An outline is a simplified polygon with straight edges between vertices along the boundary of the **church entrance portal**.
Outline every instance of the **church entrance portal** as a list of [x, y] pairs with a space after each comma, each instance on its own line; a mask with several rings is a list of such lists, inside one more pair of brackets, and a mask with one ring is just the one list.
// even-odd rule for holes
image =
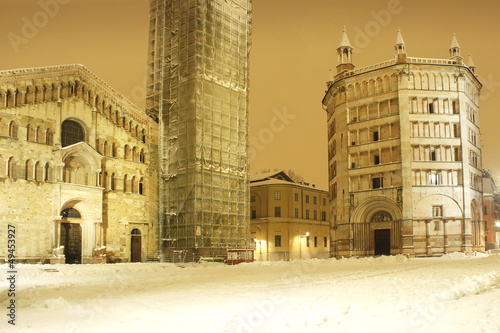
[[61, 223], [60, 228], [60, 245], [64, 246], [64, 252], [67, 264], [81, 264], [82, 246], [82, 233], [80, 224], [76, 223]]
[[390, 255], [391, 244], [390, 241], [390, 229], [382, 229], [378, 230], [374, 230], [375, 248], [375, 255]]

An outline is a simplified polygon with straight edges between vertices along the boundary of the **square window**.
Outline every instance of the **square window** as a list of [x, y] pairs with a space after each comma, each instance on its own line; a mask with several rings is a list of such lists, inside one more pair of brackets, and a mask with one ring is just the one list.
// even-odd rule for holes
[[281, 192], [279, 191], [275, 191], [274, 196], [275, 200], [281, 200]]
[[281, 217], [281, 207], [275, 207], [275, 217]]
[[281, 247], [281, 235], [275, 235], [275, 247]]
[[383, 178], [381, 177], [376, 177], [372, 178], [372, 188], [375, 189], [382, 188], [383, 186]]
[[443, 206], [439, 205], [440, 206], [432, 206], [432, 216], [435, 217], [442, 217], [443, 215]]

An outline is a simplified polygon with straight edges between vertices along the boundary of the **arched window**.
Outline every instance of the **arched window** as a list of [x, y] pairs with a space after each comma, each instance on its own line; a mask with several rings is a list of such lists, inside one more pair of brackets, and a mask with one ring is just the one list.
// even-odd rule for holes
[[114, 173], [112, 173], [111, 178], [111, 182], [110, 186], [111, 184], [110, 189], [112, 190], [116, 190], [116, 174]]
[[146, 141], [146, 136], [145, 129], [142, 129], [141, 134], [141, 138], [143, 143], [147, 142]]
[[27, 140], [32, 142], [36, 142], [36, 133], [35, 128], [31, 125], [27, 125]]
[[140, 161], [141, 163], [145, 163], [145, 156], [144, 149], [141, 149], [140, 154]]
[[133, 235], [135, 235], [140, 236], [141, 234], [140, 230], [136, 228], [137, 229], [133, 229], [131, 233]]
[[9, 159], [8, 166], [8, 177], [12, 179], [17, 179], [17, 164], [13, 156]]
[[103, 151], [102, 155], [107, 156], [109, 155], [108, 148], [108, 143], [106, 140], [103, 145]]
[[44, 130], [40, 125], [37, 130], [37, 142], [40, 143], [45, 143], [45, 135]]
[[145, 194], [145, 190], [144, 177], [141, 177], [140, 181], [139, 182], [139, 194], [143, 195]]
[[127, 145], [125, 145], [124, 150], [124, 159], [128, 160], [132, 159], [130, 157], [131, 151], [130, 147]]
[[60, 214], [62, 218], [81, 218], [81, 215], [79, 211], [74, 208], [65, 208], [67, 209], [63, 209]]
[[53, 137], [54, 139], [54, 133], [52, 129], [48, 129], [50, 130], [47, 130], [46, 135], [46, 144], [49, 145], [53, 145], [54, 143]]
[[123, 190], [125, 193], [130, 192], [129, 187], [128, 175], [126, 175], [124, 176], [123, 185]]
[[137, 152], [137, 148], [135, 147], [133, 147], [132, 152], [132, 158], [130, 158], [134, 161], [137, 161], [137, 156], [138, 156]]
[[112, 146], [112, 157], [117, 157], [118, 153], [117, 151], [117, 147], [116, 143], [113, 143]]
[[132, 177], [131, 184], [131, 188], [132, 186], [131, 191], [133, 193], [138, 193], [137, 179], [134, 175], [134, 177]]
[[31, 161], [32, 160], [27, 160], [25, 166], [26, 164], [25, 173], [25, 179], [28, 180], [33, 180], [33, 165]]
[[15, 121], [11, 121], [9, 127], [9, 136], [12, 138], [17, 139], [18, 137], [18, 126], [16, 122]]
[[82, 127], [78, 122], [71, 120], [66, 120], [62, 123], [61, 140], [62, 148], [79, 142], [84, 141], [84, 131]]
[[50, 165], [49, 163], [46, 163], [44, 170], [44, 181], [49, 182], [53, 181], [52, 180], [51, 170]]
[[38, 161], [35, 166], [35, 180], [38, 181], [42, 181], [43, 179], [43, 169], [42, 164]]

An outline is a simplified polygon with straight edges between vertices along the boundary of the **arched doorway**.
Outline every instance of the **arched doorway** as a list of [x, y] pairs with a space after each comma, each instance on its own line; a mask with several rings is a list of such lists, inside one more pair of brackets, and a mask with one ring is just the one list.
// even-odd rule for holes
[[139, 229], [133, 229], [131, 233], [131, 262], [140, 262], [142, 261], [141, 240], [141, 233]]
[[82, 231], [81, 226], [78, 220], [81, 219], [81, 215], [79, 211], [74, 208], [66, 208], [61, 211], [62, 221], [64, 221], [60, 223], [60, 245], [64, 247], [64, 253], [66, 260], [66, 264], [81, 264], [82, 254]]

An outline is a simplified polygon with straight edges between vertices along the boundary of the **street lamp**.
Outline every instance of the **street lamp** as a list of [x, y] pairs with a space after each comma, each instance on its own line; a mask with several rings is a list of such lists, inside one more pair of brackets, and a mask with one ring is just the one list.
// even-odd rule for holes
[[302, 254], [301, 250], [302, 242], [302, 238], [307, 237], [308, 237], [310, 233], [308, 232], [307, 231], [305, 235], [300, 235], [300, 239], [299, 240], [300, 242], [299, 247], [300, 255], [300, 259], [302, 259]]

